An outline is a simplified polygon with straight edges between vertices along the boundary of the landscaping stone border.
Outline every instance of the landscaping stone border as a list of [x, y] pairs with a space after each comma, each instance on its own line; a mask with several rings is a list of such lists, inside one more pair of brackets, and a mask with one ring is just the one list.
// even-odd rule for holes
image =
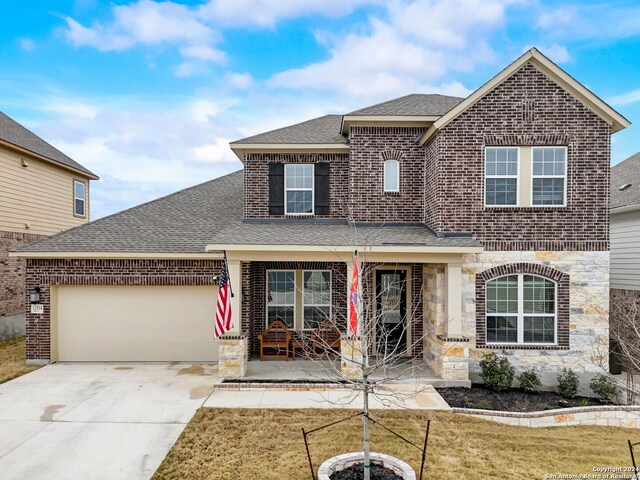
[[[336, 456], [329, 459], [322, 463], [318, 471], [318, 480], [330, 480], [330, 475], [359, 463], [363, 462], [364, 452], [353, 452]], [[373, 463], [381, 464], [385, 467], [390, 469], [405, 480], [416, 480], [416, 475], [414, 470], [405, 462], [395, 457], [383, 453], [370, 452], [370, 462]]]
[[590, 425], [630, 428], [640, 429], [640, 406], [635, 405], [631, 406], [605, 406], [577, 407], [531, 412], [510, 412], [454, 407], [451, 412], [475, 417], [509, 425], [531, 427], [531, 428], [565, 426]]

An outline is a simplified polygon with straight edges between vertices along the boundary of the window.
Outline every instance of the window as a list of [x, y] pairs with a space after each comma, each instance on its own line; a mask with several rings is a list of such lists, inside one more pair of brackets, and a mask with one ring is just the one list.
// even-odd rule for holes
[[288, 328], [293, 329], [295, 322], [295, 271], [267, 271], [267, 296], [266, 300], [267, 310], [267, 326], [274, 320], [282, 320]]
[[485, 205], [490, 206], [518, 206], [518, 163], [519, 149], [516, 147], [487, 147], [485, 151]]
[[284, 169], [285, 183], [285, 214], [291, 214], [312, 215], [314, 212], [313, 198], [314, 194], [313, 188], [314, 184], [314, 164], [286, 164]]
[[552, 344], [556, 342], [556, 283], [542, 277], [524, 274], [503, 276], [486, 282], [486, 343]]
[[73, 183], [74, 189], [74, 215], [79, 216], [85, 216], [86, 188], [85, 183], [76, 180], [75, 179]]
[[315, 329], [324, 319], [330, 319], [331, 313], [331, 275], [330, 271], [303, 271], [303, 329]]
[[399, 192], [399, 173], [400, 165], [397, 160], [386, 160], [384, 163], [384, 192]]
[[532, 180], [532, 205], [557, 205], [561, 206], [565, 205], [566, 160], [566, 147], [533, 147], [532, 152], [533, 161]]

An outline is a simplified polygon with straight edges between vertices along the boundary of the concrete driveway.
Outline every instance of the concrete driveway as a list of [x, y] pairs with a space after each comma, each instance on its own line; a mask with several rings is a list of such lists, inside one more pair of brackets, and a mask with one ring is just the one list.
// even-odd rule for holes
[[217, 379], [217, 367], [185, 364], [56, 364], [49, 365], [0, 386], [0, 477], [4, 480], [35, 480], [148, 479], [155, 471], [195, 412], [210, 394]]

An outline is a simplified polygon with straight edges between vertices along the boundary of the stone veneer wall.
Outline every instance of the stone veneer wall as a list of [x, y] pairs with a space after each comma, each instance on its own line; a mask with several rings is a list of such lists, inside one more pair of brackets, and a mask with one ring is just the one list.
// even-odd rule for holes
[[50, 286], [55, 285], [71, 285], [150, 286], [215, 285], [214, 276], [219, 276], [222, 260], [177, 260], [143, 259], [28, 259], [26, 269], [26, 291], [37, 286], [41, 288], [40, 298], [44, 308], [44, 314], [26, 313], [27, 337], [26, 356], [27, 360], [51, 360], [50, 346]]
[[479, 347], [476, 341], [477, 314], [476, 309], [476, 276], [487, 270], [498, 266], [518, 263], [537, 264], [557, 270], [569, 276], [569, 349], [521, 348], [507, 348], [493, 351], [506, 355], [518, 371], [532, 369], [540, 373], [544, 384], [549, 386], [554, 385], [557, 374], [564, 367], [571, 368], [585, 379], [597, 372], [601, 372], [608, 367], [609, 251], [584, 252], [580, 251], [566, 251], [562, 252], [544, 251], [504, 252], [497, 251], [465, 255], [462, 271], [462, 310], [463, 332], [471, 338], [469, 356], [470, 372], [479, 373], [479, 359], [491, 349]]
[[348, 153], [340, 154], [324, 153], [320, 154], [310, 153], [288, 154], [281, 153], [265, 154], [252, 153], [245, 155], [244, 170], [244, 218], [282, 218], [286, 216], [273, 216], [269, 214], [269, 163], [273, 162], [280, 163], [328, 163], [330, 171], [329, 175], [330, 191], [330, 214], [326, 216], [315, 215], [311, 217], [305, 214], [304, 218], [337, 218], [342, 219], [347, 218], [349, 190], [349, 157]]
[[467, 415], [482, 419], [515, 426], [522, 426], [536, 428], [544, 427], [590, 425], [640, 429], [640, 406], [598, 406], [596, 407], [581, 407], [534, 412], [508, 412], [461, 408], [452, 408], [453, 413]]

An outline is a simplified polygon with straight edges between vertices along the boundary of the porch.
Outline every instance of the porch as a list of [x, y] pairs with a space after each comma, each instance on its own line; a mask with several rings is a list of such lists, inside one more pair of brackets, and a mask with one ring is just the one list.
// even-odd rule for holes
[[[265, 382], [337, 381], [343, 374], [344, 361], [322, 364], [316, 360], [274, 361], [256, 362], [261, 350], [259, 336], [276, 318], [284, 322], [291, 333], [290, 356], [294, 345], [302, 339], [311, 340], [313, 330], [324, 320], [330, 320], [341, 333], [344, 342], [347, 322], [349, 289], [353, 272], [353, 252], [345, 246], [336, 252], [323, 247], [307, 247], [309, 251], [301, 251], [302, 247], [278, 246], [268, 250], [227, 250], [230, 277], [238, 279], [232, 304], [235, 326], [220, 342], [220, 376]], [[362, 312], [358, 324], [376, 324], [363, 335], [369, 338], [368, 354], [379, 357], [380, 338], [385, 337], [385, 350], [394, 352], [388, 365], [376, 372], [391, 382], [420, 382], [433, 385], [468, 385], [468, 338], [463, 335], [462, 316], [462, 257], [466, 251], [453, 253], [434, 252], [432, 247], [420, 249], [399, 246], [395, 247], [375, 247], [359, 254]]]

